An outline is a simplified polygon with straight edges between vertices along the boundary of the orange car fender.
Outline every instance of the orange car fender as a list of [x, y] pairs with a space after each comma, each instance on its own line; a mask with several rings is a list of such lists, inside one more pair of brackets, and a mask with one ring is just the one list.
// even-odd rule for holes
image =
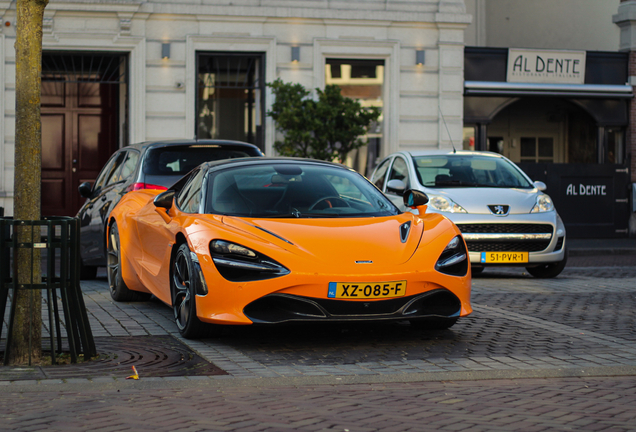
[[[253, 323], [244, 316], [240, 307], [243, 290], [248, 283], [232, 283], [223, 278], [217, 271], [209, 250], [210, 241], [220, 235], [214, 231], [215, 222], [220, 223], [220, 219], [211, 223], [206, 227], [202, 227], [201, 221], [183, 220], [184, 229], [190, 250], [196, 253], [208, 290], [208, 294], [204, 296], [196, 296], [196, 303], [197, 315], [200, 321], [240, 325]], [[222, 237], [232, 239], [231, 235], [226, 234]]]
[[141, 245], [137, 240], [138, 236], [136, 223], [131, 216], [135, 214], [155, 196], [157, 191], [150, 191], [144, 190], [128, 193], [126, 194], [111, 213], [111, 217], [109, 223], [109, 231], [113, 221], [117, 223], [120, 237], [121, 249], [121, 257], [120, 270], [124, 281], [129, 289], [136, 291], [147, 292], [151, 292], [142, 282], [140, 277], [141, 271], [140, 261], [143, 255]]
[[441, 273], [435, 270], [434, 267], [438, 259], [441, 252], [452, 239], [461, 233], [457, 226], [443, 215], [431, 213], [421, 216], [425, 224], [425, 228], [421, 244], [431, 244], [430, 250], [441, 251], [437, 254], [432, 254], [427, 252], [427, 248], [418, 248], [418, 251], [414, 254], [413, 259], [422, 262], [422, 268], [430, 269], [427, 278], [429, 282], [430, 289], [443, 288], [447, 289], [454, 293], [460, 299], [462, 306], [460, 316], [466, 316], [473, 312], [470, 302], [471, 290], [471, 281], [470, 264], [468, 267], [468, 273], [464, 276], [454, 276]]
[[[128, 234], [132, 228], [125, 217], [121, 219], [112, 218], [109, 224], [109, 232], [113, 222], [117, 221], [118, 229], [120, 236], [120, 268], [121, 276], [127, 287], [131, 290], [143, 292], [151, 292], [143, 285], [138, 276], [138, 263], [136, 258], [141, 256], [141, 249], [134, 247], [135, 242], [131, 242]], [[122, 232], [127, 234], [122, 235]]]

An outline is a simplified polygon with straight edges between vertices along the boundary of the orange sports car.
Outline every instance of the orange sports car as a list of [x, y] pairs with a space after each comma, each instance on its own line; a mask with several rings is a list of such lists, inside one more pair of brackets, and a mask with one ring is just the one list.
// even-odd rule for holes
[[176, 325], [183, 337], [194, 338], [212, 334], [221, 325], [272, 324], [309, 321], [330, 322], [409, 320], [411, 325], [432, 328], [447, 328], [472, 311], [470, 303], [471, 277], [466, 245], [457, 227], [448, 218], [436, 213], [426, 213], [427, 196], [421, 192], [411, 190], [404, 193], [404, 204], [420, 213], [402, 212], [363, 176], [342, 165], [312, 160], [285, 158], [246, 158], [204, 163], [184, 177], [167, 191], [145, 190], [129, 192], [112, 211], [108, 224], [108, 278], [112, 298], [118, 301], [140, 300], [152, 294], [173, 308]]

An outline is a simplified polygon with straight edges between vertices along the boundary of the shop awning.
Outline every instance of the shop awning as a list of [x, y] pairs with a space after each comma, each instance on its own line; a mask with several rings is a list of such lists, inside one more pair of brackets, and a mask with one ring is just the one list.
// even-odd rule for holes
[[556, 96], [574, 98], [600, 98], [617, 99], [632, 98], [634, 95], [632, 85], [627, 85], [563, 84], [514, 83], [486, 81], [465, 81], [463, 94], [473, 96]]

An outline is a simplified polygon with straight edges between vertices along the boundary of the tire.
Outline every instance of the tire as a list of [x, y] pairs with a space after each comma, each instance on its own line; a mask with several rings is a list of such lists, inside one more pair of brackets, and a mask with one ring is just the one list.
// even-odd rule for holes
[[98, 267], [96, 266], [88, 266], [84, 265], [80, 257], [79, 266], [79, 271], [80, 279], [83, 280], [92, 280], [96, 279]]
[[410, 324], [412, 328], [419, 330], [445, 330], [450, 328], [457, 322], [458, 318], [428, 318], [430, 319], [410, 320]]
[[564, 259], [561, 261], [552, 263], [544, 264], [534, 267], [526, 267], [526, 270], [533, 276], [537, 278], [553, 278], [559, 275], [564, 269], [567, 263], [568, 256], [568, 252], [566, 248]]
[[198, 318], [196, 310], [195, 268], [190, 255], [190, 251], [186, 243], [180, 245], [174, 258], [171, 264], [171, 280], [170, 280], [175, 323], [179, 332], [184, 338], [191, 339], [195, 339], [208, 336], [212, 336], [215, 332], [215, 326], [201, 322]]
[[107, 240], [107, 271], [109, 287], [111, 296], [115, 301], [121, 302], [140, 301], [150, 299], [150, 294], [133, 291], [128, 288], [123, 280], [121, 272], [121, 257], [120, 240], [117, 225], [115, 221], [111, 226]]

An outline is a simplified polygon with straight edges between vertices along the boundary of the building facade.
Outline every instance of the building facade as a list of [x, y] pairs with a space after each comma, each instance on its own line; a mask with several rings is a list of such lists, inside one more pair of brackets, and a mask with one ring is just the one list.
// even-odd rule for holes
[[[192, 137], [236, 139], [257, 144], [271, 156], [277, 131], [266, 113], [273, 100], [267, 84], [280, 77], [284, 81], [297, 82], [312, 90], [333, 82], [341, 86], [345, 94], [361, 99], [363, 104], [382, 107], [382, 119], [369, 135], [369, 146], [349, 162], [362, 172], [373, 165], [375, 158], [403, 148], [444, 148], [461, 141], [463, 128], [464, 32], [471, 19], [462, 0], [230, 0], [52, 0], [46, 8], [43, 32], [42, 111], [43, 142], [42, 153], [42, 214], [72, 215], [80, 205], [77, 185], [93, 179], [112, 151], [133, 142]], [[15, 119], [15, 2], [0, 2], [4, 23], [0, 37], [0, 81], [4, 82], [4, 96], [0, 102], [0, 205], [8, 216], [12, 214]]]
[[578, 0], [517, 2], [513, 0], [466, 0], [467, 10], [475, 18], [466, 31], [464, 99], [464, 148], [494, 151], [509, 157], [533, 178], [545, 182], [571, 237], [623, 237], [636, 233], [634, 200], [631, 196], [636, 178], [634, 173], [631, 112], [634, 94], [629, 69], [630, 51], [621, 41], [625, 40], [623, 27], [629, 27], [629, 11], [636, 3], [616, 0]]

